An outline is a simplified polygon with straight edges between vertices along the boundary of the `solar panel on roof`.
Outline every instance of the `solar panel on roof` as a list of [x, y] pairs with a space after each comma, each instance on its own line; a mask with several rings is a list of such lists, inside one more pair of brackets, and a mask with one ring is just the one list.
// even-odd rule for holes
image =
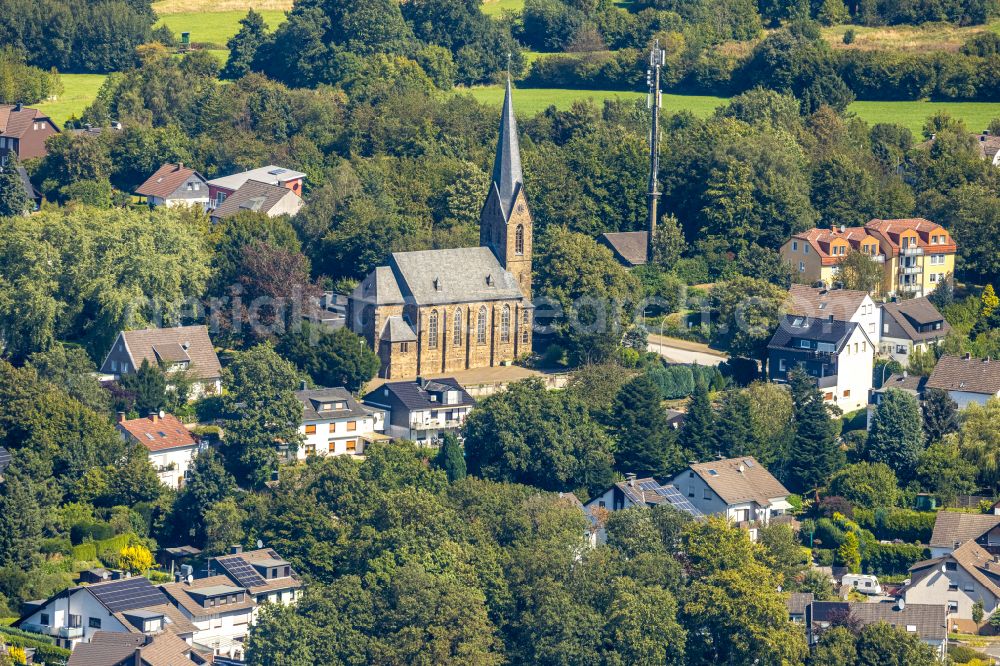
[[669, 503], [675, 508], [688, 513], [694, 517], [700, 517], [704, 514], [698, 509], [673, 486], [668, 485], [660, 488], [657, 493], [666, 498]]
[[217, 562], [226, 569], [227, 572], [235, 578], [240, 585], [247, 588], [266, 585], [266, 580], [259, 574], [255, 568], [240, 557], [228, 557], [226, 558], [218, 558]]
[[112, 613], [121, 612], [161, 604], [168, 603], [167, 598], [161, 590], [151, 584], [149, 580], [143, 577], [137, 577], [108, 583], [90, 588], [95, 597]]
[[659, 484], [654, 481], [646, 481], [639, 484], [640, 489], [645, 490], [655, 491], [659, 488]]

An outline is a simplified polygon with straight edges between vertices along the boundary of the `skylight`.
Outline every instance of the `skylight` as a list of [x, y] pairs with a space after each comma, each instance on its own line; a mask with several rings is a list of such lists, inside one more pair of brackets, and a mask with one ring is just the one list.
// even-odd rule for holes
[[718, 472], [714, 469], [709, 469], [711, 470], [708, 470], [710, 475], [713, 476], [718, 476]]

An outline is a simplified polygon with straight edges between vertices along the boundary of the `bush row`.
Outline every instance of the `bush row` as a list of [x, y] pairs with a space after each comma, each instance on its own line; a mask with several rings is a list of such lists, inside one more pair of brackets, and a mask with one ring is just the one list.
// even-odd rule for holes
[[885, 575], [906, 574], [913, 563], [930, 558], [930, 551], [925, 547], [913, 544], [893, 544], [867, 543], [862, 550], [862, 571], [878, 575]]
[[35, 649], [35, 663], [43, 663], [49, 666], [62, 666], [66, 664], [70, 655], [70, 651], [54, 645], [49, 637], [37, 634], [33, 634], [8, 627], [0, 627], [0, 634], [5, 642], [18, 647], [31, 648]]
[[96, 560], [99, 555], [108, 552], [116, 553], [136, 539], [135, 534], [122, 534], [107, 539], [85, 543], [73, 547], [72, 556], [74, 561], [89, 561]]
[[872, 532], [876, 538], [883, 540], [892, 540], [897, 539], [908, 542], [927, 543], [930, 539], [936, 517], [936, 512], [920, 512], [908, 509], [895, 508], [870, 510], [872, 509], [854, 508], [854, 520], [862, 527]]

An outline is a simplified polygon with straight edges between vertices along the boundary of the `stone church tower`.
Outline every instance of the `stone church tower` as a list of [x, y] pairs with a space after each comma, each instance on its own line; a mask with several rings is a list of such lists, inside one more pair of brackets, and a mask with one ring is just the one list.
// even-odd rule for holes
[[524, 192], [517, 126], [513, 108], [511, 82], [508, 78], [499, 131], [499, 136], [489, 193], [481, 213], [480, 224], [480, 245], [490, 248], [503, 268], [514, 276], [526, 298], [530, 300], [532, 292], [531, 284], [533, 233], [533, 223]]

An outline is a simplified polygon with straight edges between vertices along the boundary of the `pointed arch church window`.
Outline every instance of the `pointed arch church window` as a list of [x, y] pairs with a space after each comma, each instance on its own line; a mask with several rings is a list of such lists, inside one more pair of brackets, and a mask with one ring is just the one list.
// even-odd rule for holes
[[515, 253], [519, 255], [524, 255], [524, 226], [519, 224], [516, 228], [515, 235]]
[[482, 306], [478, 312], [477, 321], [477, 340], [478, 344], [486, 344], [487, 314], [486, 307]]
[[530, 341], [531, 327], [529, 311], [526, 309], [522, 311], [522, 323], [521, 330], [522, 344], [528, 344]]
[[428, 319], [428, 348], [435, 349], [438, 345], [438, 310], [432, 310]]
[[453, 345], [457, 347], [462, 347], [462, 320], [463, 316], [461, 308], [456, 308], [454, 313], [453, 330]]
[[511, 310], [509, 305], [504, 305], [501, 314], [501, 322], [500, 341], [503, 343], [509, 343], [511, 338]]

